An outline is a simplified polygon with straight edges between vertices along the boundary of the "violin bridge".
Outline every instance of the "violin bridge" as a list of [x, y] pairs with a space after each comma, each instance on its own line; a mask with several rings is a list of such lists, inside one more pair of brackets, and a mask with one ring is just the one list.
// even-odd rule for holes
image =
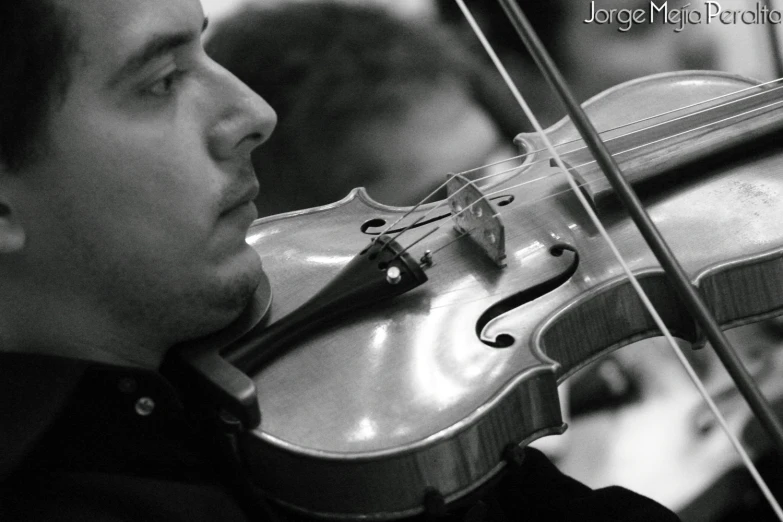
[[457, 233], [468, 235], [499, 267], [505, 266], [505, 243], [504, 228], [494, 207], [474, 183], [461, 175], [450, 175], [447, 185], [448, 200]]

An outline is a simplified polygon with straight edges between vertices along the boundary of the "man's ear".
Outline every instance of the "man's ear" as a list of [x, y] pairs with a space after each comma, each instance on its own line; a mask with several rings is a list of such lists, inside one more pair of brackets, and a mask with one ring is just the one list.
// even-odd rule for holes
[[0, 193], [0, 255], [19, 252], [23, 249], [26, 239], [26, 234], [17, 214], [9, 203], [6, 201]]

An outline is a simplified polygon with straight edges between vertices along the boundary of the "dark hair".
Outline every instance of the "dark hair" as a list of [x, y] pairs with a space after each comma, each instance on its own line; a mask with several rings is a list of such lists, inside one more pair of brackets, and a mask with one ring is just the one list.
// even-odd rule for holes
[[[462, 83], [469, 94], [492, 115], [508, 123], [499, 125], [511, 138], [519, 131], [523, 116], [505, 104], [514, 100], [504, 90], [501, 94], [486, 84], [483, 66], [455, 35], [441, 26], [400, 19], [382, 8], [330, 2], [303, 3], [297, 2], [272, 8], [250, 8], [219, 24], [206, 46], [209, 54], [264, 98], [279, 114], [278, 126], [269, 141], [254, 152], [262, 184], [296, 207], [303, 208], [332, 201], [346, 194], [326, 194], [327, 187], [312, 188], [312, 181], [329, 177], [336, 186], [345, 186], [340, 180], [355, 177], [361, 168], [367, 176], [372, 167], [362, 163], [342, 144], [361, 124], [384, 118], [392, 118], [416, 102], [423, 90], [451, 80]], [[287, 210], [264, 208], [265, 212]]]
[[0, 162], [12, 170], [17, 169], [34, 156], [44, 138], [42, 134], [47, 115], [56, 99], [64, 94], [68, 84], [69, 56], [77, 38], [69, 29], [67, 11], [50, 0], [25, 0], [17, 2], [4, 2], [0, 10], [0, 70], [2, 74], [0, 85]]

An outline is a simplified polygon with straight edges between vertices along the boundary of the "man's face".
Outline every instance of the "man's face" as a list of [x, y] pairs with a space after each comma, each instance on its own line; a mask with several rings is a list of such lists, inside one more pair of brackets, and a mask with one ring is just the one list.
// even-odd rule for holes
[[49, 119], [41, 157], [15, 175], [18, 211], [26, 231], [25, 266], [34, 267], [35, 290], [64, 305], [62, 312], [95, 322], [121, 342], [161, 345], [205, 334], [227, 324], [240, 312], [258, 283], [261, 272], [259, 257], [245, 242], [245, 232], [256, 215], [253, 203], [258, 187], [248, 153], [270, 135], [277, 117], [265, 102], [204, 54], [200, 39], [205, 19], [198, 0], [82, 0], [63, 4], [72, 15], [79, 46], [70, 64], [70, 83], [61, 105], [56, 104]]

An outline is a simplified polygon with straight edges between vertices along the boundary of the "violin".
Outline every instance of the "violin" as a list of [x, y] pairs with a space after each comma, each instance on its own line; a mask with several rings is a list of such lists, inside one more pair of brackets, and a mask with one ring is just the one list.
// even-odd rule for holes
[[[253, 224], [246, 238], [259, 254], [269, 279], [265, 320], [228, 347], [204, 347], [175, 354], [220, 411], [233, 416], [243, 428], [235, 440], [255, 484], [275, 501], [306, 513], [325, 517], [391, 519], [437, 510], [469, 494], [501, 473], [507, 462], [521, 460], [521, 448], [540, 437], [565, 431], [556, 387], [580, 368], [620, 347], [661, 332], [537, 135], [521, 134], [515, 139], [524, 159], [507, 175], [480, 186], [461, 175], [448, 178], [449, 200], [407, 208], [384, 206], [358, 188], [335, 204], [261, 219]], [[783, 214], [783, 157], [779, 148], [783, 97], [776, 88], [717, 71], [659, 74], [622, 84], [587, 101], [583, 107], [630, 182], [641, 191], [647, 212], [685, 269], [688, 279], [724, 329], [783, 314], [783, 232], [778, 225]], [[574, 126], [566, 118], [546, 131], [593, 211], [599, 217], [671, 333], [696, 345], [704, 343], [704, 329], [694, 321], [640, 232], [634, 226], [615, 189], [603, 179]]]
[[[394, 518], [420, 513], [427, 503], [459, 499], [498, 473], [515, 449], [540, 437], [564, 431], [556, 385], [593, 360], [620, 347], [660, 333], [580, 206], [550, 163], [534, 134], [521, 134], [515, 140], [526, 155], [517, 175], [482, 189], [491, 194], [470, 218], [503, 221], [504, 255], [486, 250], [461, 231], [474, 225], [452, 218], [461, 202], [458, 196], [400, 237], [411, 243], [429, 235], [402, 255], [399, 241], [373, 255], [369, 246], [383, 228], [411, 210], [380, 205], [359, 188], [335, 204], [261, 219], [252, 225], [247, 240], [260, 254], [271, 288], [267, 321], [252, 334], [223, 350], [222, 357], [251, 376], [254, 390], [243, 395], [257, 400], [262, 422], [242, 438], [245, 456], [259, 486], [274, 499], [301, 510], [324, 516]], [[689, 72], [657, 75], [620, 85], [586, 102], [585, 109], [598, 128], [617, 128], [617, 114], [643, 121], [605, 134], [628, 178], [646, 189], [645, 206], [722, 325], [729, 328], [782, 313], [783, 303], [783, 232], [776, 225], [783, 214], [783, 158], [774, 143], [783, 99], [772, 89], [733, 94], [754, 84], [747, 80], [723, 73]], [[668, 326], [677, 336], [697, 344], [704, 340], [642, 238], [602, 182], [591, 182], [596, 167], [589, 161], [565, 119], [547, 131], [553, 141], [565, 147], [564, 159], [585, 183], [585, 190]], [[674, 120], [667, 111], [721, 95], [715, 113], [698, 104]], [[432, 202], [406, 216], [411, 223], [438, 206]], [[352, 263], [360, 263], [359, 275], [338, 276]], [[740, 115], [741, 124], [724, 122], [732, 110]], [[697, 127], [697, 138], [687, 138], [683, 125]], [[749, 134], [758, 150], [751, 157], [746, 150]], [[389, 283], [390, 270], [399, 267], [399, 282]], [[713, 160], [702, 157], [705, 146], [713, 148]], [[737, 146], [744, 147], [742, 157], [731, 159]], [[403, 293], [384, 298], [384, 288]]]

